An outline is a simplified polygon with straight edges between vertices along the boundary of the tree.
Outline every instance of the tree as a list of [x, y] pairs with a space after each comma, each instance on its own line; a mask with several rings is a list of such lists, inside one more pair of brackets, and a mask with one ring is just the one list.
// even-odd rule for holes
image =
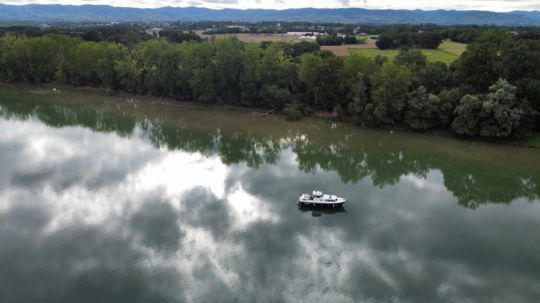
[[278, 47], [274, 45], [269, 45], [266, 49], [262, 50], [259, 62], [258, 67], [257, 73], [260, 80], [263, 84], [282, 84], [282, 86], [286, 86], [282, 78], [283, 65], [288, 61], [285, 57], [283, 53]]
[[372, 90], [373, 108], [373, 112], [379, 123], [392, 124], [402, 119], [402, 111], [405, 106], [409, 89], [412, 83], [411, 76], [411, 71], [405, 66], [399, 66], [391, 62], [387, 62], [372, 76], [373, 92]]
[[9, 35], [2, 38], [3, 45], [2, 46], [2, 55], [0, 59], [0, 64], [3, 70], [1, 76], [5, 81], [27, 81], [31, 79], [27, 53], [27, 44], [29, 39], [25, 37], [17, 37]]
[[540, 113], [540, 40], [516, 40], [507, 51], [503, 59], [502, 65], [504, 70], [503, 74], [506, 79], [518, 88], [516, 93], [517, 97], [528, 100], [535, 111]]
[[46, 36], [41, 37], [37, 37], [29, 40], [27, 46], [27, 51], [30, 74], [33, 79], [38, 82], [48, 82], [54, 80], [58, 62], [56, 57], [57, 55], [59, 46], [55, 40]]
[[368, 96], [368, 85], [367, 78], [362, 74], [360, 74], [355, 77], [356, 82], [351, 82], [351, 86], [347, 92], [348, 110], [351, 115], [356, 123], [361, 123], [365, 122], [364, 119], [365, 111], [369, 101]]
[[459, 134], [472, 135], [479, 135], [485, 137], [504, 137], [517, 136], [527, 132], [530, 126], [528, 106], [526, 102], [517, 99], [515, 94], [516, 88], [503, 79], [501, 79], [489, 88], [489, 93], [485, 96], [476, 97], [467, 95], [462, 98], [459, 105], [456, 109], [456, 117], [452, 125], [453, 129]]
[[181, 99], [190, 99], [192, 96], [190, 84], [189, 82], [192, 76], [193, 66], [191, 50], [191, 42], [185, 42], [181, 44], [172, 44], [161, 52], [158, 67], [160, 80], [163, 90], [162, 94], [171, 97]]
[[305, 83], [307, 87], [308, 94], [312, 96], [315, 104], [317, 106], [319, 105], [319, 101], [320, 87], [319, 76], [323, 67], [323, 60], [318, 56], [311, 53], [307, 53], [302, 55], [300, 59], [299, 74], [299, 79]]
[[113, 43], [105, 42], [101, 42], [103, 49], [103, 56], [97, 61], [96, 71], [98, 75], [100, 82], [107, 87], [115, 90], [120, 87], [120, 83], [122, 79], [117, 73], [118, 69], [117, 70], [116, 66], [119, 61], [128, 61], [129, 53], [126, 47], [122, 45]]
[[125, 58], [117, 60], [114, 68], [117, 76], [119, 80], [119, 87], [126, 90], [130, 92], [139, 92], [140, 71], [137, 66], [136, 61], [129, 57], [130, 58]]
[[140, 65], [142, 66], [143, 84], [144, 90], [153, 95], [162, 95], [164, 90], [161, 72], [160, 68], [161, 64], [161, 54], [166, 50], [172, 46], [163, 39], [156, 39], [144, 42], [139, 50], [140, 56]]
[[441, 112], [441, 121], [440, 121], [443, 126], [447, 126], [451, 122], [453, 121], [455, 108], [458, 106], [462, 95], [459, 89], [454, 88], [446, 90], [441, 91], [438, 96], [440, 100]]
[[318, 35], [316, 39], [317, 43], [320, 45], [341, 45], [344, 43], [344, 39], [343, 38], [339, 37], [334, 33], [335, 34], [325, 35]]
[[97, 70], [98, 61], [103, 58], [106, 52], [105, 44], [92, 42], [83, 42], [76, 47], [70, 56], [69, 61], [69, 68], [72, 79], [74, 85], [99, 84], [99, 78]]
[[345, 35], [344, 42], [345, 44], [354, 45], [360, 43], [355, 35], [347, 35], [346, 37]]
[[307, 53], [312, 53], [320, 50], [320, 45], [317, 43], [312, 42], [308, 41], [300, 41], [302, 42], [294, 43], [284, 43], [280, 44], [280, 46], [285, 54], [291, 57], [299, 57], [304, 54]]
[[214, 85], [215, 82], [213, 66], [210, 65], [203, 68], [196, 68], [193, 72], [193, 76], [190, 82], [193, 90], [193, 94], [196, 100], [206, 103], [216, 102], [217, 94]]
[[216, 40], [215, 45], [216, 51], [214, 57], [216, 77], [217, 96], [226, 102], [234, 103], [240, 100], [239, 80], [243, 64], [242, 55], [243, 49], [244, 47], [242, 42], [235, 38], [229, 38]]
[[86, 41], [90, 41], [95, 42], [101, 41], [103, 39], [100, 33], [95, 29], [90, 29], [85, 31], [81, 34], [81, 38]]
[[480, 135], [486, 137], [505, 137], [514, 136], [528, 131], [526, 123], [527, 105], [517, 99], [515, 95], [517, 88], [503, 79], [501, 79], [491, 86], [482, 105], [482, 119], [480, 123]]
[[420, 50], [401, 50], [395, 58], [394, 62], [399, 65], [403, 65], [407, 66], [410, 70], [414, 72], [426, 67], [427, 65], [427, 60], [426, 56], [422, 54]]
[[417, 47], [431, 49], [437, 49], [442, 42], [443, 41], [443, 37], [439, 33], [433, 32], [423, 32], [418, 34], [417, 34], [415, 38]]
[[394, 42], [392, 38], [390, 36], [386, 35], [381, 35], [377, 41], [376, 40], [376, 45], [378, 49], [384, 50], [393, 48], [394, 46]]
[[262, 52], [260, 47], [254, 44], [249, 44], [248, 46], [247, 44], [243, 53], [243, 63], [242, 70], [240, 76], [239, 84], [241, 92], [241, 98], [242, 104], [251, 105], [255, 105], [258, 98], [258, 94], [260, 79], [258, 72], [260, 68], [258, 65], [260, 64], [259, 62]]
[[459, 105], [456, 108], [454, 113], [456, 117], [452, 123], [452, 128], [457, 134], [473, 136], [478, 134], [480, 129], [479, 124], [482, 111], [482, 102], [478, 96], [467, 94], [461, 98]]
[[504, 77], [505, 67], [503, 62], [506, 54], [514, 41], [513, 37], [505, 30], [492, 30], [484, 32], [481, 37], [476, 40], [476, 42], [469, 44], [466, 50], [454, 64], [456, 71], [456, 78], [462, 81], [462, 83], [471, 85], [476, 88], [478, 92], [484, 92], [493, 83], [499, 78]]
[[369, 102], [369, 94], [370, 88], [369, 77], [376, 71], [377, 67], [373, 59], [358, 54], [354, 54], [344, 59], [341, 77], [341, 91], [345, 92], [346, 103], [348, 104], [347, 109], [357, 123], [363, 123], [364, 117], [365, 107]]
[[421, 130], [432, 128], [440, 124], [442, 113], [441, 101], [436, 95], [428, 94], [427, 89], [421, 85], [407, 104], [407, 108], [405, 114], [405, 121], [412, 129]]
[[262, 102], [264, 106], [272, 108], [278, 107], [282, 107], [286, 104], [291, 102], [291, 95], [287, 89], [281, 88], [276, 85], [268, 84], [264, 84], [261, 89], [260, 94]]
[[447, 64], [440, 62], [427, 63], [427, 65], [423, 68], [419, 69], [415, 75], [415, 80], [419, 82], [419, 84], [425, 87], [428, 92], [436, 94], [440, 92], [444, 89], [450, 87], [454, 84], [454, 80], [452, 75]]
[[180, 43], [188, 41], [200, 42], [203, 40], [196, 33], [192, 32], [185, 32], [181, 30], [162, 30], [158, 33], [161, 37], [165, 37], [169, 42], [176, 43]]

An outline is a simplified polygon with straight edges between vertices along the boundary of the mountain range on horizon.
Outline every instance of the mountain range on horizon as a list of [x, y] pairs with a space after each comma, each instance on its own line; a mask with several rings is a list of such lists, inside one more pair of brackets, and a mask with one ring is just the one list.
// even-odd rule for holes
[[188, 22], [207, 21], [238, 21], [247, 22], [270, 21], [300, 21], [326, 23], [390, 24], [413, 24], [428, 23], [444, 25], [472, 25], [525, 26], [540, 26], [540, 11], [523, 11], [501, 12], [479, 11], [439, 10], [394, 10], [351, 8], [326, 9], [320, 8], [307, 8], [278, 10], [272, 9], [213, 9], [197, 7], [164, 7], [152, 9], [147, 8], [116, 7], [104, 5], [69, 5], [47, 4], [10, 5], [0, 4], [0, 23], [70, 23], [93, 22], [153, 22], [158, 21], [169, 22], [184, 21]]

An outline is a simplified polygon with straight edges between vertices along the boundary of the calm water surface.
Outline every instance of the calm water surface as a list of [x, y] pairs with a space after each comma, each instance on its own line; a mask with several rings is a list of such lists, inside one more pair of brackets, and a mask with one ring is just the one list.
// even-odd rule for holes
[[[201, 110], [154, 102], [150, 98], [122, 96], [106, 97], [97, 93], [65, 90], [54, 94], [47, 88], [0, 86], [0, 302], [440, 302], [540, 302], [540, 150], [477, 143], [426, 136], [363, 130], [326, 121], [308, 120], [292, 124], [275, 117], [257, 117], [248, 113], [223, 110]], [[337, 193], [349, 199], [342, 211], [299, 210], [295, 204], [298, 194], [315, 189]]]

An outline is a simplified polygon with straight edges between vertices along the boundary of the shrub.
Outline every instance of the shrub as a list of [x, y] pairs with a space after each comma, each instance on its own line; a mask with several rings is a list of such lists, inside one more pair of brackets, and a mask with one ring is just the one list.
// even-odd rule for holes
[[287, 122], [288, 121], [297, 121], [302, 119], [303, 115], [301, 109], [301, 105], [297, 103], [293, 103], [293, 104], [287, 104], [283, 110], [284, 115], [285, 114]]

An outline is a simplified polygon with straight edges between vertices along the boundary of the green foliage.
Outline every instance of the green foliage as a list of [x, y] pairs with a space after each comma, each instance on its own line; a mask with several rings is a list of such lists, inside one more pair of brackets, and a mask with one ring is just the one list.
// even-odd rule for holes
[[401, 120], [402, 112], [405, 106], [409, 89], [412, 83], [411, 72], [406, 66], [399, 66], [391, 62], [387, 62], [372, 76], [373, 92], [372, 90], [373, 106], [373, 112], [379, 123], [392, 124]]
[[512, 36], [507, 32], [503, 30], [492, 30], [486, 32], [475, 42], [469, 45], [466, 50], [456, 62], [457, 78], [464, 82], [471, 85], [481, 92], [486, 90], [489, 86], [500, 78], [505, 76], [504, 73], [505, 67], [503, 63], [505, 55], [512, 44]]
[[0, 59], [0, 65], [2, 69], [1, 76], [3, 80], [10, 81], [30, 81], [28, 58], [27, 60], [27, 47], [28, 39], [24, 37], [4, 36], [2, 39], [2, 51]]
[[440, 92], [438, 96], [440, 100], [441, 112], [441, 122], [440, 120], [442, 126], [447, 126], [453, 120], [454, 116], [454, 110], [459, 104], [460, 100], [462, 96], [461, 92], [457, 88], [453, 88], [448, 90], [444, 89], [444, 90]]
[[104, 54], [102, 56], [97, 62], [96, 71], [98, 75], [100, 82], [107, 87], [114, 89], [118, 89], [120, 87], [120, 83], [123, 79], [118, 74], [118, 70], [117, 65], [121, 62], [125, 62], [129, 60], [129, 53], [126, 47], [122, 45], [110, 43], [103, 43]]
[[169, 42], [176, 43], [180, 43], [189, 41], [200, 42], [202, 41], [201, 37], [199, 37], [196, 33], [192, 32], [186, 32], [182, 30], [162, 30], [158, 33], [161, 37], [165, 37]]
[[[354, 35], [347, 35], [346, 37], [345, 35], [344, 42], [346, 44], [353, 45], [358, 44], [360, 43], [356, 36]], [[365, 44], [365, 40], [364, 39], [362, 44]]]
[[44, 35], [43, 37], [34, 38], [28, 41], [27, 46], [27, 52], [29, 67], [29, 71], [33, 79], [38, 82], [48, 82], [54, 79], [58, 61], [56, 57], [59, 49], [58, 43], [53, 39]]
[[343, 38], [339, 37], [335, 34], [330, 34], [332, 35], [321, 35], [317, 36], [316, 40], [319, 45], [341, 45], [345, 42]]
[[286, 104], [290, 102], [291, 98], [291, 95], [289, 91], [276, 85], [270, 85], [266, 84], [261, 87], [260, 96], [262, 101], [265, 106], [272, 107], [281, 107]]
[[242, 61], [243, 43], [236, 39], [218, 39], [215, 43], [215, 53], [214, 60], [216, 81], [218, 94], [224, 102], [235, 103], [240, 99], [240, 92], [237, 85], [239, 81], [242, 68]]
[[381, 35], [377, 41], [376, 40], [376, 45], [378, 49], [385, 50], [393, 48], [393, 39], [389, 36], [385, 35]]
[[480, 123], [480, 135], [486, 137], [508, 137], [515, 133], [519, 130], [520, 124], [525, 122], [527, 105], [518, 101], [515, 95], [517, 88], [511, 85], [505, 80], [501, 79], [495, 84], [491, 86], [483, 104], [482, 120]]
[[338, 116], [336, 117], [341, 117], [345, 116], [346, 113], [343, 107], [339, 104], [337, 104], [333, 109], [333, 113], [334, 113]]
[[416, 42], [416, 45], [421, 48], [432, 49], [437, 49], [442, 42], [443, 42], [443, 38], [442, 35], [436, 32], [423, 32], [418, 34], [417, 34], [415, 38]]
[[349, 113], [351, 114], [355, 122], [360, 123], [365, 122], [364, 116], [365, 108], [368, 103], [369, 82], [369, 78], [378, 68], [373, 60], [357, 54], [353, 54], [345, 59], [343, 65], [341, 88], [341, 90], [345, 92], [345, 97]]
[[196, 100], [206, 103], [215, 102], [217, 95], [216, 90], [214, 86], [215, 81], [213, 67], [208, 65], [207, 67], [202, 67], [196, 68], [193, 72], [192, 78], [190, 82], [193, 90], [193, 94]]
[[528, 107], [526, 102], [521, 101], [516, 98], [516, 87], [510, 84], [505, 80], [501, 79], [495, 84], [490, 86], [488, 95], [474, 97], [476, 96], [467, 95], [462, 98], [459, 105], [456, 109], [456, 117], [452, 125], [453, 129], [459, 134], [468, 135], [479, 135], [485, 137], [507, 137], [519, 135], [528, 131]]
[[432, 94], [428, 94], [427, 89], [421, 85], [417, 90], [407, 104], [407, 108], [405, 114], [405, 121], [412, 129], [421, 130], [429, 129], [439, 125], [441, 121], [441, 116], [443, 116], [441, 102], [438, 96]]
[[404, 65], [408, 67], [412, 71], [417, 71], [426, 67], [427, 65], [427, 60], [425, 56], [418, 50], [401, 50], [398, 54], [394, 59], [395, 63], [399, 65]]
[[318, 43], [311, 42], [307, 41], [300, 41], [302, 42], [294, 43], [289, 43], [281, 44], [281, 46], [285, 54], [291, 57], [299, 57], [304, 54], [307, 53], [312, 53], [320, 50], [320, 47]]
[[405, 28], [397, 28], [390, 32], [381, 35], [376, 43], [377, 48], [382, 50], [391, 49], [407, 49], [415, 47], [418, 48], [433, 49], [437, 49], [443, 41], [443, 37], [440, 33], [428, 31], [422, 32], [415, 32]]
[[114, 70], [119, 81], [119, 86], [124, 89], [130, 92], [139, 92], [138, 89], [140, 78], [140, 71], [137, 66], [135, 61], [130, 58], [125, 58], [116, 61], [115, 65]]
[[258, 63], [262, 55], [262, 49], [253, 44], [254, 45], [246, 45], [246, 47], [243, 56], [243, 64], [239, 82], [239, 84], [241, 91], [241, 103], [248, 105], [256, 100], [257, 100], [258, 89], [258, 85], [260, 81], [259, 70], [260, 68]]
[[336, 100], [336, 97], [341, 95], [340, 86], [340, 75], [342, 71], [343, 65], [342, 59], [334, 56], [330, 56], [324, 59], [320, 56], [315, 54], [309, 53], [302, 55], [299, 70], [299, 79], [305, 83], [308, 100], [308, 104], [310, 104], [316, 108], [329, 111], [332, 110], [336, 102], [340, 103], [346, 100]]
[[299, 72], [298, 71], [299, 79], [307, 85], [309, 91], [313, 97], [315, 105], [319, 105], [318, 98], [320, 91], [320, 85], [319, 77], [323, 68], [324, 63], [321, 57], [311, 53], [307, 53], [302, 55], [300, 59]]
[[295, 121], [300, 120], [304, 117], [303, 116], [301, 108], [301, 105], [297, 103], [291, 103], [293, 104], [289, 104], [283, 109], [283, 113], [285, 114], [287, 120], [290, 121]]
[[98, 84], [100, 79], [98, 75], [98, 61], [103, 58], [104, 58], [107, 53], [106, 49], [108, 45], [107, 42], [83, 42], [76, 47], [71, 54], [69, 60], [69, 67], [72, 82], [76, 85], [85, 85], [90, 84], [94, 85]]
[[[518, 39], [503, 31], [487, 31], [463, 53], [461, 59], [451, 66], [440, 62], [430, 63], [429, 52], [443, 52], [428, 50], [374, 50], [359, 49], [348, 57], [337, 57], [328, 51], [320, 51], [318, 44], [309, 42], [249, 44], [233, 38], [202, 42], [186, 41], [179, 43], [156, 37], [136, 45], [116, 43], [103, 29], [96, 33], [91, 29], [84, 36], [90, 41], [58, 34], [40, 35], [30, 38], [8, 34], [0, 37], [0, 80], [14, 82], [58, 82], [76, 85], [89, 85], [107, 87], [109, 91], [126, 91], [208, 103], [221, 103], [281, 109], [292, 120], [312, 111], [332, 111], [363, 125], [395, 124], [406, 125], [416, 130], [450, 126], [457, 134], [502, 138], [520, 136], [531, 129], [540, 107], [540, 41]], [[391, 34], [392, 42], [401, 45], [414, 45], [419, 38], [406, 26]], [[394, 60], [381, 56], [371, 57], [365, 51], [394, 54]]]
[[444, 89], [453, 86], [454, 78], [453, 80], [452, 74], [449, 68], [445, 63], [439, 62], [435, 62], [433, 63], [429, 63], [422, 68], [417, 69], [415, 75], [415, 79], [418, 83], [426, 88], [428, 92], [437, 93], [441, 92]]
[[[427, 58], [428, 62], [441, 62], [449, 65], [453, 63], [459, 56], [445, 51], [439, 50], [420, 49], [423, 55]], [[356, 53], [372, 58], [376, 58], [378, 56], [385, 57], [388, 59], [393, 59], [399, 54], [399, 50], [391, 49], [387, 50], [383, 50], [370, 48], [355, 48], [353, 49], [349, 49], [349, 52], [353, 54]]]
[[479, 97], [467, 94], [468, 95], [463, 96], [455, 110], [455, 118], [452, 124], [452, 129], [458, 134], [463, 135], [467, 135], [471, 136], [478, 135], [479, 131], [479, 127], [480, 119], [482, 112], [482, 102]]

